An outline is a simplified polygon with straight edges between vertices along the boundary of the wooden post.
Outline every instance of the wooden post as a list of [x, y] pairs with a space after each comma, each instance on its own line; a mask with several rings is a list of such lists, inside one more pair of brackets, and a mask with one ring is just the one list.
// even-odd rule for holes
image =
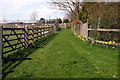
[[34, 27], [32, 25], [32, 40], [34, 45], [34, 39], [35, 41], [34, 36]]
[[54, 26], [52, 26], [52, 34], [54, 31]]
[[88, 33], [89, 36], [87, 37], [91, 38], [91, 29], [92, 27], [90, 23], [89, 27], [90, 25], [89, 35]]
[[50, 30], [51, 36], [54, 32], [53, 31], [53, 26], [51, 26]]
[[[2, 65], [3, 53], [3, 26], [0, 26], [0, 65]], [[0, 75], [2, 75], [2, 66], [0, 66], [1, 71], [0, 69]], [[1, 76], [0, 78], [1, 80]]]
[[97, 29], [99, 29], [100, 21], [100, 16], [98, 20], [98, 25]]
[[75, 34], [76, 32], [76, 23], [75, 25]]
[[35, 33], [37, 33], [36, 35], [37, 37], [37, 41], [39, 39], [39, 35], [38, 30], [39, 32], [39, 27], [37, 27], [37, 29]]
[[96, 39], [100, 38], [99, 37], [98, 30], [100, 26], [100, 20], [101, 18], [99, 16], [98, 23], [97, 29], [96, 33], [97, 31], [96, 35]]
[[81, 26], [79, 22], [79, 30], [78, 34], [80, 35], [80, 26]]
[[80, 24], [78, 24], [78, 36], [80, 32]]
[[2, 58], [3, 50], [3, 26], [0, 26], [0, 61], [1, 61], [3, 57]]
[[28, 27], [25, 27], [25, 32], [24, 33], [25, 41], [24, 39], [25, 43], [25, 47], [27, 48], [29, 44], [29, 43], [28, 39], [29, 41], [28, 36], [29, 33], [28, 32]]

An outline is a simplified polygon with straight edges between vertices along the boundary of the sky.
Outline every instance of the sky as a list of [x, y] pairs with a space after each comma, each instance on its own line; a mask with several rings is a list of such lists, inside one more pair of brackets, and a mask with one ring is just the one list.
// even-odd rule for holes
[[[55, 10], [57, 9], [53, 9], [49, 6], [51, 5], [47, 3], [51, 1], [52, 0], [0, 0], [0, 22], [4, 20], [2, 19], [11, 20], [30, 20], [30, 15], [34, 12], [36, 11], [38, 15], [38, 19], [37, 17], [38, 21], [40, 18], [50, 19], [49, 18], [51, 19], [58, 18], [64, 18], [65, 15], [66, 14], [61, 11]], [[110, 0], [104, 0], [107, 1], [112, 1]], [[87, 1], [91, 1], [93, 0], [89, 0]], [[66, 0], [62, 0], [64, 1]], [[79, 0], [81, 1], [83, 0]], [[111, 0], [113, 1], [115, 0]]]
[[30, 20], [30, 15], [34, 12], [36, 11], [38, 15], [38, 18], [36, 19], [40, 19], [41, 17], [47, 19], [52, 18], [50, 19], [57, 18], [63, 18], [65, 14], [61, 11], [59, 11], [55, 9], [53, 9], [51, 8], [49, 3], [47, 2], [51, 0], [0, 0], [0, 21], [4, 19], [9, 20]]

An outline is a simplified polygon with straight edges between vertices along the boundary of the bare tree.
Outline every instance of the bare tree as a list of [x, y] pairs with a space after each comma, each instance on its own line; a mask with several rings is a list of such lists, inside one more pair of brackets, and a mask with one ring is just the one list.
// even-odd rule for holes
[[54, 6], [55, 6], [54, 9], [64, 10], [68, 12], [68, 14], [69, 12], [71, 16], [71, 14], [73, 15], [77, 18], [75, 19], [79, 19], [79, 14], [82, 7], [81, 8], [82, 4], [80, 1], [81, 0], [64, 0], [66, 1], [60, 0], [54, 0], [50, 3]]
[[4, 16], [2, 20], [2, 21], [5, 25], [7, 22], [7, 20], [5, 16]]
[[32, 12], [31, 16], [30, 14], [31, 21], [35, 22], [37, 19], [38, 15], [37, 11], [33, 11], [35, 12]]

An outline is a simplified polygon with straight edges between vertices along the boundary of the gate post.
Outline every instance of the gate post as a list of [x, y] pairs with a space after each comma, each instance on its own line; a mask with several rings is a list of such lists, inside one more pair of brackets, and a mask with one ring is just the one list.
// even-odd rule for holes
[[3, 49], [3, 26], [0, 26], [0, 61], [2, 59]]
[[[2, 76], [2, 65], [3, 53], [3, 26], [0, 26], [0, 76]], [[0, 77], [0, 80], [3, 78], [1, 77]]]

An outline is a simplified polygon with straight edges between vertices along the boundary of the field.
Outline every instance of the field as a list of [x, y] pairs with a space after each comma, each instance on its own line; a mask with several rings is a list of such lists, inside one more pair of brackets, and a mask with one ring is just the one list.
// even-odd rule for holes
[[84, 43], [78, 38], [74, 36], [73, 32], [69, 29], [62, 29], [62, 30], [55, 33], [54, 36], [53, 36], [49, 38], [45, 41], [44, 40], [42, 45], [41, 41], [39, 44], [35, 44], [40, 46], [40, 48], [30, 48], [20, 52], [18, 55], [22, 55], [19, 57], [24, 57], [21, 59], [22, 58], [18, 59], [17, 57], [13, 60], [11, 60], [3, 64], [8, 64], [3, 67], [4, 69], [7, 65], [11, 64], [11, 66], [7, 67], [5, 74], [4, 74], [6, 78], [118, 78], [118, 53], [117, 49], [105, 48], [98, 46], [92, 46], [91, 48], [90, 44], [86, 43]]

